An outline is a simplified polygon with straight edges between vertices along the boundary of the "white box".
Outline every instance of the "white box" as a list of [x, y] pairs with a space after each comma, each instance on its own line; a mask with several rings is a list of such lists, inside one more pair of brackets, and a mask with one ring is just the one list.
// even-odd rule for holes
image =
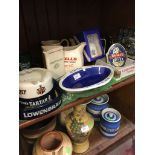
[[116, 80], [120, 80], [120, 79], [128, 76], [131, 75], [135, 74], [135, 60], [133, 60], [129, 58], [127, 58], [127, 60], [124, 66], [122, 67], [115, 67], [110, 64], [106, 63], [104, 59], [98, 59], [95, 64], [97, 65], [110, 66], [114, 69], [115, 74], [114, 75], [114, 79]]

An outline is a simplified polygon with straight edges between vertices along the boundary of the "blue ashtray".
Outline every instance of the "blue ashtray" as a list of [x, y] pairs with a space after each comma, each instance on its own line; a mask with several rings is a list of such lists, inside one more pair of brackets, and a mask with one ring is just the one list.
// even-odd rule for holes
[[59, 82], [59, 86], [64, 90], [68, 92], [74, 93], [89, 90], [96, 88], [97, 88], [106, 84], [111, 81], [112, 78], [114, 74], [114, 72], [113, 68], [108, 66], [103, 66], [95, 65], [93, 66], [85, 66], [81, 68], [75, 70], [67, 74], [63, 77], [61, 79]]
[[103, 110], [102, 110], [101, 114], [100, 123], [100, 130], [102, 134], [108, 137], [112, 137], [116, 136], [120, 127], [121, 115], [118, 111], [112, 108], [107, 108]]

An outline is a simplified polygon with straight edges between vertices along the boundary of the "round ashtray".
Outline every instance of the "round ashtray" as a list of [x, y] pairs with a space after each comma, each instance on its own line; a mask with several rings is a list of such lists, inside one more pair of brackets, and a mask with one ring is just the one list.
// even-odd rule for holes
[[20, 115], [19, 114], [20, 120], [28, 120], [40, 117], [49, 113], [57, 109], [61, 106], [62, 101], [61, 97], [62, 95], [62, 91], [59, 87], [57, 82], [55, 80], [54, 85], [54, 91], [55, 91], [57, 95], [54, 99], [50, 99], [52, 100], [46, 102], [43, 104], [37, 106], [27, 107], [23, 107], [25, 108], [20, 107], [19, 111]]
[[116, 43], [112, 45], [111, 45], [106, 55], [107, 57], [107, 62], [111, 64], [113, 66], [117, 67], [121, 67], [125, 65], [127, 58], [127, 53], [125, 49], [121, 44], [117, 43]]

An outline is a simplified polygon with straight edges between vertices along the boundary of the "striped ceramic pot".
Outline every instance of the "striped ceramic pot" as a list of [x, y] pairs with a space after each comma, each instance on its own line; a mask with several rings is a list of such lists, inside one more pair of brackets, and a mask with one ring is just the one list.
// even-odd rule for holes
[[112, 137], [116, 136], [120, 127], [121, 118], [121, 114], [116, 110], [112, 108], [107, 108], [103, 110], [102, 110], [101, 114], [100, 125], [100, 130], [103, 135], [107, 137]]

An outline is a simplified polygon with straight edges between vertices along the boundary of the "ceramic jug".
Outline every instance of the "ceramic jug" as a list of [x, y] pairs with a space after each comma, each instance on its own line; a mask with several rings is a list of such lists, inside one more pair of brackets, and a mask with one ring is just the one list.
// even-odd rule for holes
[[65, 69], [66, 73], [71, 71], [77, 68], [79, 68], [83, 66], [84, 65], [84, 61], [83, 54], [84, 48], [86, 44], [87, 43], [83, 42], [75, 46], [64, 47], [64, 61]]
[[62, 77], [65, 73], [64, 62], [64, 57], [63, 46], [45, 46], [43, 53], [44, 59], [44, 63], [46, 68], [52, 72], [53, 78], [57, 80]]
[[58, 41], [60, 40], [51, 40], [43, 41], [40, 43], [44, 46], [54, 46], [63, 45], [65, 42], [66, 44], [64, 45], [68, 46], [69, 46], [69, 41], [66, 39], [61, 39], [63, 40]]
[[58, 131], [50, 131], [52, 132], [48, 132], [43, 135], [40, 139], [38, 139], [33, 148], [33, 155], [71, 155], [72, 153], [72, 144], [70, 139], [65, 133]]
[[73, 142], [73, 151], [76, 153], [82, 153], [86, 151], [89, 147], [89, 143], [88, 138], [91, 132], [94, 125], [94, 120], [91, 115], [86, 112], [86, 106], [85, 104], [81, 104], [74, 107], [74, 111], [67, 116], [66, 121], [66, 125], [67, 131]]

